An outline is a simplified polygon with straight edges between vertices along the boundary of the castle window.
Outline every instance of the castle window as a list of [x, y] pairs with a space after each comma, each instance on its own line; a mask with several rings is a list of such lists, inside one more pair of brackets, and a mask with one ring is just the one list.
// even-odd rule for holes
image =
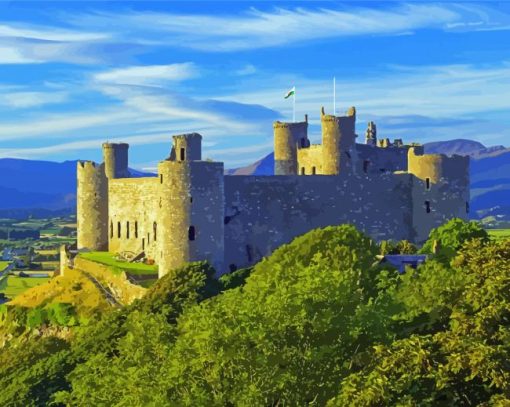
[[154, 237], [153, 238], [155, 242], [157, 239], [157, 224], [155, 221], [153, 224], [153, 233]]
[[142, 238], [142, 250], [146, 249], [145, 248], [145, 240], [146, 239]]
[[163, 181], [163, 174], [160, 174], [160, 182], [162, 185]]
[[190, 226], [188, 232], [188, 237], [190, 241], [194, 241], [196, 237], [196, 231], [194, 226]]
[[305, 175], [305, 167], [301, 167], [301, 175]]
[[121, 238], [121, 222], [118, 222], [118, 229], [117, 234], [118, 238]]
[[190, 203], [194, 202], [193, 201], [193, 197], [191, 195], [190, 197]]
[[253, 261], [253, 257], [252, 248], [250, 245], [246, 245], [246, 250], [248, 262], [252, 263], [251, 262]]
[[128, 220], [126, 223], [126, 238], [129, 239], [130, 237], [130, 224]]
[[426, 178], [426, 189], [429, 190], [430, 190], [430, 178]]
[[425, 201], [425, 203], [426, 213], [430, 213], [431, 212], [430, 201]]
[[348, 158], [351, 159], [351, 155], [350, 154], [347, 150], [345, 153]]
[[231, 217], [229, 216], [225, 216], [224, 219], [224, 223], [225, 225], [229, 223], [231, 219]]
[[364, 160], [363, 165], [363, 169], [364, 173], [368, 173], [368, 169], [370, 161], [368, 160]]
[[180, 160], [183, 161], [185, 160], [185, 148], [181, 148], [180, 151]]
[[470, 211], [470, 205], [468, 201], [467, 203], [466, 201], [465, 206], [466, 213], [469, 213]]
[[110, 238], [113, 238], [114, 233], [113, 222], [112, 220], [110, 223]]
[[312, 168], [312, 175], [315, 175], [316, 173], [316, 168], [314, 165]]
[[136, 238], [138, 238], [138, 223], [139, 222], [135, 221], [135, 226], [134, 224], [135, 230], [134, 229], [135, 237]]
[[147, 233], [147, 244], [150, 244], [150, 233]]

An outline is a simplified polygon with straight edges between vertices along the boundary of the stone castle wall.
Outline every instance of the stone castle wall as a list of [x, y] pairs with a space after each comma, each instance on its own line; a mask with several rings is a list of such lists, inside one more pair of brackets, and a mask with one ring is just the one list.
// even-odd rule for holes
[[403, 173], [395, 175], [391, 174], [382, 174], [372, 178], [340, 176], [287, 176], [283, 177], [225, 176], [225, 266], [230, 269], [245, 267], [254, 263], [270, 253], [279, 246], [314, 228], [345, 223], [353, 224], [376, 239], [409, 239], [412, 234], [412, 175]]

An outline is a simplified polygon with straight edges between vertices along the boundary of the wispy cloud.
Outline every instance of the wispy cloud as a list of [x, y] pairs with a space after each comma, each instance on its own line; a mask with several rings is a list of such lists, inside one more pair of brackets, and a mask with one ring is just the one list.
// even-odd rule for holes
[[50, 104], [57, 104], [66, 102], [68, 100], [68, 96], [67, 92], [39, 92], [22, 91], [18, 92], [0, 93], [0, 106], [4, 106], [12, 108], [30, 108], [42, 106]]
[[419, 4], [411, 3], [383, 9], [376, 9], [365, 7], [350, 8], [290, 9], [279, 8], [269, 11], [251, 9], [243, 14], [214, 16], [208, 15], [146, 12], [129, 12], [113, 15], [106, 13], [70, 16], [70, 21], [77, 25], [99, 29], [108, 29], [113, 17], [115, 21], [115, 30], [129, 32], [136, 26], [138, 41], [153, 44], [159, 43], [169, 46], [185, 47], [208, 52], [228, 52], [259, 48], [279, 46], [313, 40], [364, 35], [393, 35], [426, 28], [434, 28], [444, 30], [464, 30], [507, 25], [509, 19], [507, 15], [496, 13], [485, 7], [472, 5], [440, 4]]
[[99, 82], [114, 84], [139, 85], [159, 85], [168, 82], [181, 81], [195, 77], [199, 74], [195, 64], [191, 63], [177, 63], [179, 64], [161, 65], [133, 66], [111, 70], [95, 74], [94, 79]]

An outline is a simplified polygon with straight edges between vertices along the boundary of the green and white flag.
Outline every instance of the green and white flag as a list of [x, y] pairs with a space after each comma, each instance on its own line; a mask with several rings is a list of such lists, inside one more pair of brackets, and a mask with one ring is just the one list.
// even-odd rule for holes
[[288, 99], [290, 96], [295, 95], [295, 86], [285, 94], [284, 99]]

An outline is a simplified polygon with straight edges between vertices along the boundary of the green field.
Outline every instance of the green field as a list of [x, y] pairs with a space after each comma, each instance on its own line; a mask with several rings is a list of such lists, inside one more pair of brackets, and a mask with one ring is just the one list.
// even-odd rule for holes
[[115, 255], [111, 253], [107, 252], [89, 252], [85, 253], [81, 253], [80, 256], [85, 259], [113, 267], [130, 273], [131, 274], [145, 275], [148, 274], [157, 274], [158, 270], [157, 265], [149, 265], [141, 263], [132, 263], [120, 261], [115, 259]]
[[4, 270], [10, 263], [11, 262], [5, 261], [0, 261], [0, 272]]
[[487, 231], [491, 238], [498, 239], [506, 239], [510, 238], [510, 229], [488, 229], [485, 231]]
[[12, 276], [8, 276], [0, 282], [0, 292], [4, 293], [8, 298], [12, 299], [30, 288], [41, 285], [49, 281], [50, 278], [33, 278]]

